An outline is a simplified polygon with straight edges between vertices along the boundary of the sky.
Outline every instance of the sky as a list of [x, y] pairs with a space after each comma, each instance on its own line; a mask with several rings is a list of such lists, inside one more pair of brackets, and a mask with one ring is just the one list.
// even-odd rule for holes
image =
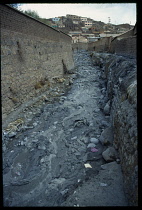
[[97, 21], [101, 21], [105, 23], [108, 23], [109, 16], [112, 24], [119, 24], [128, 23], [132, 25], [135, 25], [136, 21], [136, 4], [134, 3], [106, 3], [101, 4], [89, 3], [83, 3], [85, 4], [79, 3], [76, 4], [72, 3], [62, 3], [58, 4], [58, 3], [53, 4], [51, 3], [48, 4], [44, 3], [35, 4], [30, 4], [26, 3], [28, 4], [21, 4], [21, 9], [25, 11], [26, 10], [32, 10], [36, 11], [41, 18], [51, 18], [61, 16], [66, 16], [66, 14], [79, 15], [77, 16], [87, 17]]

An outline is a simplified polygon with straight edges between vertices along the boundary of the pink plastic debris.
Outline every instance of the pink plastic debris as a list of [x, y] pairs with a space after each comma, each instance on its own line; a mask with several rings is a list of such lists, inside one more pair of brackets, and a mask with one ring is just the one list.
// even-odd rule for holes
[[92, 149], [91, 147], [91, 152], [98, 152], [98, 149], [97, 149], [93, 147]]

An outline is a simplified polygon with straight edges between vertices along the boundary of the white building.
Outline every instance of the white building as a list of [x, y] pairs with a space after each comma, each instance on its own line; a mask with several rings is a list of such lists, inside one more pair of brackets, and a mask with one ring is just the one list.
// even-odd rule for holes
[[90, 21], [85, 21], [84, 25], [85, 23], [85, 27], [89, 27], [88, 28], [92, 27], [92, 21], [88, 20]]
[[57, 17], [53, 18], [52, 19], [53, 22], [57, 22], [61, 19]]
[[73, 20], [73, 24], [79, 24], [79, 21], [75, 20]]
[[73, 36], [72, 39], [72, 43], [79, 43], [77, 42], [83, 43], [87, 43], [88, 42], [87, 38], [86, 38], [83, 36], [79, 36], [81, 35], [77, 36]]
[[81, 17], [81, 21], [87, 21], [87, 17]]

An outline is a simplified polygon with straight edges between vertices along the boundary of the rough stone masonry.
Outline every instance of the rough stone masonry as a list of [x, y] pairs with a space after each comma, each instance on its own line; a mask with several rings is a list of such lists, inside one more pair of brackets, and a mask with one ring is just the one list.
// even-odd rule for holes
[[137, 68], [136, 63], [136, 59], [127, 57], [104, 53], [92, 53], [92, 59], [94, 60], [94, 64], [102, 67], [101, 74], [106, 83], [106, 106], [101, 108], [106, 112], [106, 114], [110, 112], [112, 127], [113, 125], [114, 140], [113, 144], [115, 148], [119, 151], [121, 162], [122, 171], [123, 171], [125, 191], [127, 195], [129, 201], [131, 205], [137, 205], [138, 201], [138, 157], [137, 145], [138, 141], [137, 136], [137, 74], [136, 70]]
[[35, 19], [20, 12], [6, 5], [0, 5], [1, 25], [1, 60], [2, 96], [2, 118], [4, 123], [9, 118], [8, 115], [16, 110], [17, 112], [17, 108], [36, 96], [38, 96], [45, 91], [48, 91], [53, 82], [53, 78], [56, 77], [62, 78], [67, 71], [71, 70], [74, 66], [72, 52], [71, 39], [68, 35], [58, 31], [40, 22]]

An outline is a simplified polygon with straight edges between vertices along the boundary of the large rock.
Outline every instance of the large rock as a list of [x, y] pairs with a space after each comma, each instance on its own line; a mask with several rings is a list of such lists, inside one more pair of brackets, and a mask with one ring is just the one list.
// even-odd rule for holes
[[93, 64], [96, 66], [102, 67], [103, 65], [103, 59], [101, 58], [101, 54], [99, 53], [93, 52], [91, 56], [92, 56]]
[[87, 146], [87, 148], [92, 148], [96, 146], [94, 143], [89, 143]]
[[117, 157], [117, 153], [115, 149], [112, 147], [110, 147], [106, 149], [102, 154], [102, 155], [106, 162], [110, 162], [115, 161]]
[[100, 140], [103, 145], [111, 145], [113, 142], [113, 128], [111, 127], [106, 128], [101, 134], [100, 139]]
[[110, 101], [108, 101], [105, 106], [104, 109], [104, 113], [105, 115], [109, 115], [110, 113]]
[[90, 139], [91, 144], [92, 143], [97, 144], [99, 143], [99, 140], [93, 137]]

